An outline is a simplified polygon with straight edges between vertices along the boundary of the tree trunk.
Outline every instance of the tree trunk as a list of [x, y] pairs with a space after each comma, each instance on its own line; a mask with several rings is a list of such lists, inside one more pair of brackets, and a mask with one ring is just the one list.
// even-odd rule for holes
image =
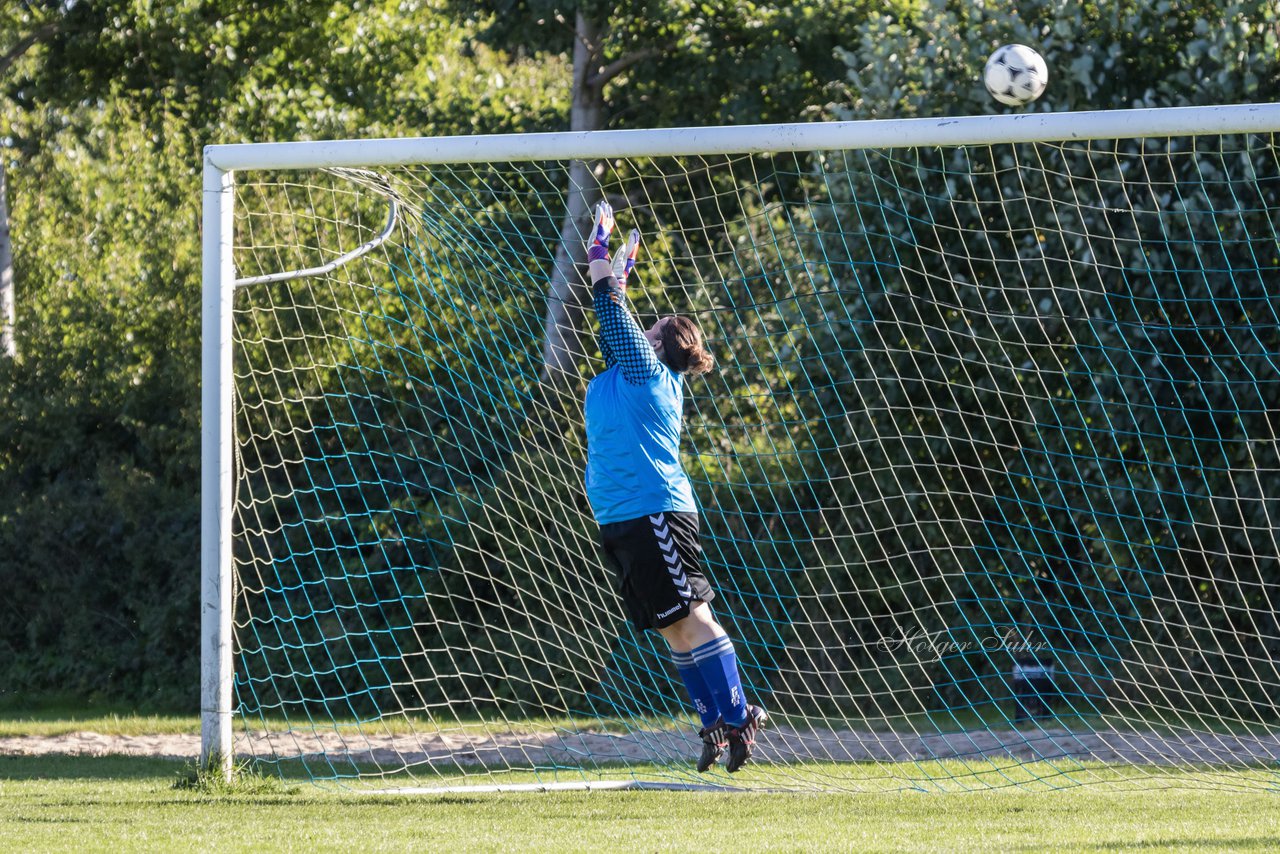
[[2, 152], [0, 152], [0, 357], [16, 358], [15, 321], [15, 299], [14, 295], [11, 238], [7, 198], [6, 178]]
[[[7, 202], [6, 176], [3, 159], [4, 152], [0, 149], [0, 358], [15, 358], [17, 353], [15, 330], [15, 301], [13, 276], [11, 232]], [[61, 17], [46, 21], [17, 41], [0, 59], [0, 77], [6, 76], [10, 69], [34, 45], [50, 38], [61, 30], [65, 22], [65, 8]]]
[[[585, 290], [580, 271], [585, 262], [585, 249], [583, 241], [592, 221], [592, 203], [599, 194], [588, 162], [575, 160], [570, 163], [566, 215], [564, 219], [552, 277], [549, 284], [546, 313], [543, 382], [557, 382], [572, 376], [579, 360], [585, 356], [580, 337], [580, 328], [585, 300]], [[599, 130], [603, 125], [603, 82], [592, 82], [599, 65], [599, 25], [589, 21], [579, 12], [576, 17], [571, 117], [570, 130], [575, 131]]]

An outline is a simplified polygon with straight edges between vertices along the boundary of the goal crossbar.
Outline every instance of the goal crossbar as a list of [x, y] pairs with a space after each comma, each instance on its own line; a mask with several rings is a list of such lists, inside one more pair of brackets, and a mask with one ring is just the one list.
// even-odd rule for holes
[[736, 154], [789, 151], [947, 146], [1017, 142], [1047, 142], [1169, 135], [1226, 134], [1269, 131], [1280, 127], [1280, 105], [1265, 104], [931, 118], [660, 129], [573, 132], [212, 145], [205, 149], [205, 163], [224, 171], [353, 167], [619, 157]]

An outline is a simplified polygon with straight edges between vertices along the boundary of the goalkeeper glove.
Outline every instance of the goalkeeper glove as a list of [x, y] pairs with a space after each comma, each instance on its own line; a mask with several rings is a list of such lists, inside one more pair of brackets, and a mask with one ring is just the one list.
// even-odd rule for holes
[[612, 260], [612, 273], [624, 289], [626, 287], [627, 279], [635, 265], [641, 238], [639, 230], [633, 228], [629, 233], [625, 244], [618, 249]]
[[588, 261], [603, 260], [608, 260], [609, 237], [614, 227], [614, 219], [612, 207], [606, 201], [601, 201], [596, 205], [593, 225], [586, 242]]

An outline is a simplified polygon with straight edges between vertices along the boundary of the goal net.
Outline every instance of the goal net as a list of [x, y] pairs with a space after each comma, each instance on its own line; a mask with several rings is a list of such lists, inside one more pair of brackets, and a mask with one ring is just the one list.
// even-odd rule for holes
[[[1275, 786], [1280, 749], [1279, 496], [1280, 354], [1280, 106], [783, 127], [210, 149], [218, 207], [206, 221], [207, 311], [222, 317], [206, 373], [205, 752], [246, 754], [283, 772], [387, 787], [579, 783], [706, 785], [775, 789], [1056, 787], [1094, 781]], [[602, 197], [646, 237], [628, 295], [641, 323], [684, 313], [707, 332], [718, 369], [686, 383], [684, 459], [699, 505], [715, 612], [736, 643], [748, 694], [772, 715], [747, 770], [694, 774], [697, 724], [664, 642], [627, 624], [585, 500], [582, 400], [587, 380], [603, 368], [580, 260], [589, 206]], [[208, 732], [235, 718], [230, 744]]]

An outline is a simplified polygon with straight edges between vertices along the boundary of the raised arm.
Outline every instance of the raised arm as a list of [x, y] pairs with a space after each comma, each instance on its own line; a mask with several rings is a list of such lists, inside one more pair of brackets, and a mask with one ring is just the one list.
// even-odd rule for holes
[[[598, 338], [598, 343], [601, 354], [607, 368], [613, 367], [618, 361], [608, 340], [602, 333]], [[594, 307], [594, 286], [593, 288], [593, 309]]]
[[601, 328], [602, 350], [607, 347], [613, 360], [619, 366], [626, 380], [633, 385], [642, 385], [660, 373], [661, 365], [652, 346], [625, 305], [624, 291], [616, 277], [611, 274], [593, 283], [593, 303]]
[[608, 240], [614, 224], [611, 206], [602, 201], [597, 207], [592, 234], [588, 241], [589, 277], [593, 284], [593, 305], [601, 326], [600, 349], [608, 367], [619, 365], [626, 381], [635, 385], [642, 385], [660, 373], [661, 365], [652, 347], [626, 306], [625, 282], [635, 263], [640, 238], [638, 231], [632, 231], [623, 247], [609, 261]]

